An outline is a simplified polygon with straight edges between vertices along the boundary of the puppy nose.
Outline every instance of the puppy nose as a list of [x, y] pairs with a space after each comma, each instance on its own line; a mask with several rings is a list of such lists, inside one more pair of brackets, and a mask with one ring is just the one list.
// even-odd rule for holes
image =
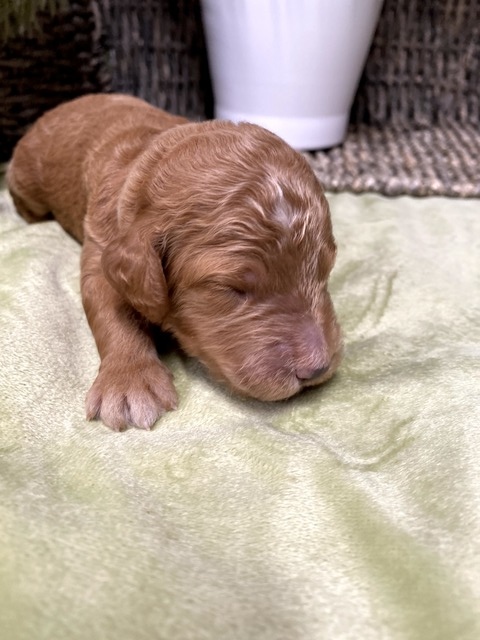
[[300, 368], [296, 370], [296, 375], [299, 380], [303, 381], [307, 381], [312, 380], [322, 375], [328, 371], [329, 365], [325, 366], [321, 366], [316, 368]]

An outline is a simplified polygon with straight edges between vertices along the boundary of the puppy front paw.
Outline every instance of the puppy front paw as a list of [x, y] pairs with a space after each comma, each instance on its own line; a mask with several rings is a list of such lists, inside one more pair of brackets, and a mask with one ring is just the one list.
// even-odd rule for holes
[[116, 431], [121, 431], [130, 426], [149, 430], [159, 417], [167, 411], [177, 408], [177, 394], [172, 381], [173, 377], [169, 370], [159, 361], [155, 359], [149, 359], [126, 364], [111, 361], [102, 363], [99, 373], [86, 398], [86, 414], [88, 420], [100, 419], [109, 427]]

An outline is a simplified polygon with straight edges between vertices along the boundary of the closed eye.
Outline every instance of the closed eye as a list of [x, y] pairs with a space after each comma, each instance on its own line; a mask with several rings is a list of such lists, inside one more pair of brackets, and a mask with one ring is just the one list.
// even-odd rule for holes
[[247, 289], [237, 285], [211, 280], [206, 280], [199, 284], [199, 285], [206, 288], [211, 292], [222, 296], [230, 302], [238, 303], [246, 301], [250, 295], [250, 293]]
[[232, 294], [243, 300], [246, 300], [248, 296], [248, 292], [245, 290], [241, 288], [235, 287], [231, 287], [231, 286], [226, 289]]
[[228, 285], [223, 285], [217, 288], [231, 301], [237, 304], [244, 303], [248, 300], [249, 296], [250, 295], [248, 291], [240, 287]]

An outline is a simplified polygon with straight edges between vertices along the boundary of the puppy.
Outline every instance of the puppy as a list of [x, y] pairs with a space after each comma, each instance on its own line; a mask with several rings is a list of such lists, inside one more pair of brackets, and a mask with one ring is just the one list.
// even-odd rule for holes
[[131, 425], [149, 429], [163, 412], [176, 408], [177, 396], [169, 370], [160, 362], [151, 335], [151, 324], [173, 334], [186, 353], [199, 359], [214, 376], [239, 393], [269, 402], [290, 397], [305, 387], [320, 384], [332, 376], [340, 361], [341, 335], [327, 287], [336, 252], [328, 205], [317, 179], [305, 159], [275, 135], [253, 124], [213, 121], [194, 123], [161, 111], [136, 98], [122, 95], [88, 95], [61, 105], [42, 116], [16, 146], [6, 179], [17, 210], [29, 221], [38, 221], [50, 214], [83, 245], [81, 261], [81, 288], [84, 307], [101, 359], [98, 375], [86, 398], [87, 419], [99, 419], [116, 431]]

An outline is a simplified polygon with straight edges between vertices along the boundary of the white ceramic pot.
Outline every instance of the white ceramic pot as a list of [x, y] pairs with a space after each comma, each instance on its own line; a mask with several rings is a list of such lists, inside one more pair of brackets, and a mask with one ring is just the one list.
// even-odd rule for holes
[[330, 147], [342, 142], [346, 133], [350, 110], [384, 0], [202, 0], [203, 19], [215, 102], [215, 118], [254, 122], [272, 130], [298, 149], [310, 149]]

